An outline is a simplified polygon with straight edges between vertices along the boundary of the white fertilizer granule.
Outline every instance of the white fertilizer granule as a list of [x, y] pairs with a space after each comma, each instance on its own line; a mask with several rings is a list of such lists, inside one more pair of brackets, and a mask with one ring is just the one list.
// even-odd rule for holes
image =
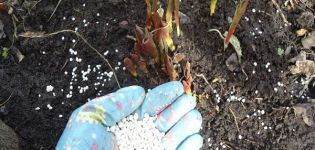
[[161, 142], [162, 138], [165, 134], [160, 132], [156, 127], [155, 124], [156, 117], [151, 117], [150, 118], [148, 114], [145, 114], [143, 120], [138, 120], [138, 114], [134, 114], [136, 115], [131, 115], [125, 118], [116, 125], [111, 127], [110, 128], [109, 130], [115, 134], [117, 142], [117, 144], [120, 150], [162, 150], [163, 148], [162, 144]]

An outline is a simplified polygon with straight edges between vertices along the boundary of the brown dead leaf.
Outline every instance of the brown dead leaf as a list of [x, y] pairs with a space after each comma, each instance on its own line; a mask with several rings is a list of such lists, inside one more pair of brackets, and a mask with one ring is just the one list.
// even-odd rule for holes
[[191, 86], [193, 79], [192, 80], [191, 69], [191, 64], [188, 62], [187, 61], [184, 69], [184, 73], [185, 79], [189, 86]]
[[312, 32], [306, 37], [301, 40], [303, 47], [307, 49], [312, 49], [310, 48], [315, 47], [315, 31]]
[[297, 29], [296, 33], [298, 37], [303, 36], [307, 33], [307, 30], [303, 28], [302, 28], [298, 30]]
[[177, 53], [174, 57], [174, 63], [178, 63], [184, 59], [185, 59], [185, 55], [181, 53]]
[[36, 38], [45, 37], [46, 36], [44, 32], [32, 32], [29, 31], [19, 34], [19, 36], [29, 38], [33, 38], [38, 37]]
[[293, 107], [295, 114], [296, 115], [302, 117], [303, 120], [305, 124], [309, 126], [313, 126], [315, 123], [315, 111], [314, 113], [315, 107], [315, 103], [306, 103], [302, 104], [298, 104], [294, 106]]
[[289, 69], [292, 74], [303, 74], [307, 76], [308, 77], [312, 77], [310, 76], [315, 75], [315, 62], [310, 60], [305, 60], [303, 61], [296, 61], [296, 65], [294, 66], [290, 66]]
[[290, 59], [289, 62], [293, 63], [297, 61], [305, 61], [306, 59], [306, 52], [305, 51], [301, 51], [298, 55], [293, 58]]

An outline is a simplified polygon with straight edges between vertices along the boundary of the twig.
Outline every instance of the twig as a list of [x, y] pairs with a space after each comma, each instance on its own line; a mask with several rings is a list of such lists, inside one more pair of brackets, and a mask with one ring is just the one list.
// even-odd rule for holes
[[136, 41], [136, 38], [134, 36], [126, 35], [126, 38], [131, 40]]
[[281, 8], [277, 2], [275, 1], [277, 0], [272, 0], [272, 2], [276, 7], [276, 8], [279, 12], [284, 22], [288, 24], [289, 25], [290, 25], [292, 24], [288, 22], [282, 10], [281, 9]]
[[240, 131], [237, 120], [235, 114], [230, 107], [229, 109], [232, 114], [234, 118], [234, 119], [238, 132], [240, 132]]
[[214, 89], [211, 85], [207, 80], [205, 76], [203, 75], [205, 74], [196, 74], [197, 77], [201, 77], [207, 84], [207, 86], [208, 84], [210, 88], [213, 92], [214, 90]]
[[8, 98], [7, 97], [7, 101], [6, 99], [3, 103], [0, 104], [0, 108], [1, 107], [7, 103], [11, 98], [12, 94], [13, 96], [13, 91]]
[[226, 146], [231, 149], [236, 149], [232, 147], [234, 145], [230, 142], [226, 141], [220, 141], [223, 142], [225, 145]]
[[249, 142], [257, 144], [256, 143], [258, 142], [252, 141], [254, 140], [244, 139]]
[[36, 7], [37, 4], [43, 0], [39, 0], [31, 7], [30, 11], [31, 10], [35, 7]]
[[205, 74], [196, 74], [197, 77], [199, 77], [203, 78], [205, 82], [209, 85], [211, 84], [209, 83], [204, 75]]
[[61, 69], [61, 71], [64, 69], [68, 62], [68, 60], [67, 58], [64, 64]]
[[74, 34], [80, 38], [95, 52], [104, 60], [113, 72], [114, 77], [119, 88], [121, 88], [120, 83], [119, 85], [118, 79], [116, 75], [115, 71], [109, 62], [108, 59], [107, 59], [95, 48], [81, 35], [79, 33], [72, 30], [70, 30], [66, 29], [68, 30], [61, 30], [56, 32], [45, 34], [41, 32], [39, 33], [27, 32], [23, 34], [23, 33], [18, 36], [30, 38], [43, 38], [56, 35], [61, 33], [65, 33], [67, 32], [72, 33]]
[[55, 13], [62, 0], [59, 0], [53, 12], [49, 18], [48, 21], [49, 22], [52, 17]]
[[241, 69], [246, 78], [245, 80], [248, 80], [249, 79], [247, 74], [244, 69], [241, 65], [240, 63], [240, 65]]
[[208, 32], [217, 32], [221, 38], [222, 39], [224, 40], [225, 39], [222, 34], [218, 29], [209, 29]]

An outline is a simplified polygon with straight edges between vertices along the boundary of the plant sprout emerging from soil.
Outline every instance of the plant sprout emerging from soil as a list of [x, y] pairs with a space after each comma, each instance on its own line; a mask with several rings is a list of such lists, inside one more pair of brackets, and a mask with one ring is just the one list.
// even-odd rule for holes
[[[234, 34], [242, 16], [243, 16], [246, 11], [247, 7], [249, 3], [249, 0], [240, 0], [236, 8], [234, 16], [231, 24], [228, 31], [227, 35], [224, 40], [224, 48], [225, 50], [228, 46], [228, 44], [229, 44], [233, 34]], [[218, 0], [211, 0], [210, 7], [210, 16], [212, 16], [215, 12], [217, 1]]]
[[218, 0], [211, 0], [210, 7], [210, 16], [212, 16], [215, 12], [217, 1]]
[[166, 22], [168, 26], [168, 31], [171, 32], [173, 28], [172, 27], [172, 15], [174, 12], [175, 20], [175, 21], [177, 32], [178, 37], [180, 34], [180, 26], [179, 9], [179, 0], [168, 0], [167, 4], [166, 21]]
[[[161, 68], [167, 74], [170, 80], [177, 80], [178, 74], [175, 68], [174, 64], [184, 60], [184, 56], [180, 55], [176, 55], [174, 59], [171, 56], [171, 52], [174, 52], [175, 48], [173, 41], [170, 35], [172, 31], [172, 13], [174, 13], [177, 30], [177, 36], [180, 32], [179, 23], [179, 0], [168, 0], [168, 3], [166, 15], [166, 21], [163, 21], [164, 10], [161, 8], [158, 9], [158, 0], [153, 0], [152, 4], [150, 0], [145, 0], [147, 6], [146, 19], [146, 27], [142, 28], [138, 26], [135, 27], [135, 44], [134, 46], [135, 52], [129, 55], [131, 56], [124, 59], [125, 65], [132, 76], [136, 77], [149, 74], [148, 68], [154, 68], [152, 69]], [[190, 73], [190, 64], [186, 63], [188, 64], [184, 70], [188, 70], [185, 75], [185, 81], [183, 81], [187, 93], [191, 93], [190, 87], [192, 80]], [[189, 69], [186, 68], [189, 67]]]
[[[229, 28], [229, 30], [227, 34], [224, 39], [224, 49], [226, 49], [227, 48], [234, 33], [237, 27], [240, 22], [241, 18], [244, 14], [246, 11], [249, 1], [250, 0], [240, 0], [236, 7], [236, 8], [232, 22]], [[217, 5], [217, 0], [211, 0], [210, 5], [210, 15], [211, 17], [214, 13]]]
[[238, 5], [237, 5], [233, 19], [231, 24], [229, 28], [227, 36], [225, 37], [224, 44], [224, 48], [227, 48], [228, 45], [232, 36], [234, 33], [239, 23], [241, 18], [244, 14], [246, 11], [247, 5], [248, 7], [249, 0], [240, 0]]

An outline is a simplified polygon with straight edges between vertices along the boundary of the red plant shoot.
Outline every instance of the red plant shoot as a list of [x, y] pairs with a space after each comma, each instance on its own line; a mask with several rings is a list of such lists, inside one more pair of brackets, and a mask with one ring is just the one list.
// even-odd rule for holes
[[142, 45], [142, 49], [143, 53], [147, 55], [148, 56], [152, 57], [154, 59], [158, 59], [159, 52], [158, 51], [153, 39], [153, 37], [151, 33], [146, 33], [145, 37], [143, 38]]
[[131, 54], [131, 60], [136, 64], [140, 71], [144, 73], [144, 74], [148, 74], [149, 73], [145, 62], [141, 60], [140, 60], [139, 56], [135, 54]]
[[172, 60], [168, 55], [165, 55], [164, 60], [165, 65], [165, 69], [171, 81], [172, 80], [176, 80], [177, 74], [174, 68]]
[[179, 0], [174, 0], [175, 4], [175, 9], [174, 14], [175, 12], [175, 22], [177, 31], [177, 35], [180, 36], [180, 24], [179, 9]]
[[246, 11], [246, 9], [249, 3], [249, 0], [240, 0], [238, 5], [237, 5], [235, 13], [231, 24], [229, 28], [227, 36], [225, 37], [224, 44], [224, 49], [226, 49], [229, 43], [231, 38], [235, 31], [239, 23], [241, 18], [244, 14]]
[[133, 62], [130, 58], [125, 58], [124, 61], [124, 63], [129, 72], [133, 75], [131, 76], [137, 77], [138, 75], [137, 71]]

